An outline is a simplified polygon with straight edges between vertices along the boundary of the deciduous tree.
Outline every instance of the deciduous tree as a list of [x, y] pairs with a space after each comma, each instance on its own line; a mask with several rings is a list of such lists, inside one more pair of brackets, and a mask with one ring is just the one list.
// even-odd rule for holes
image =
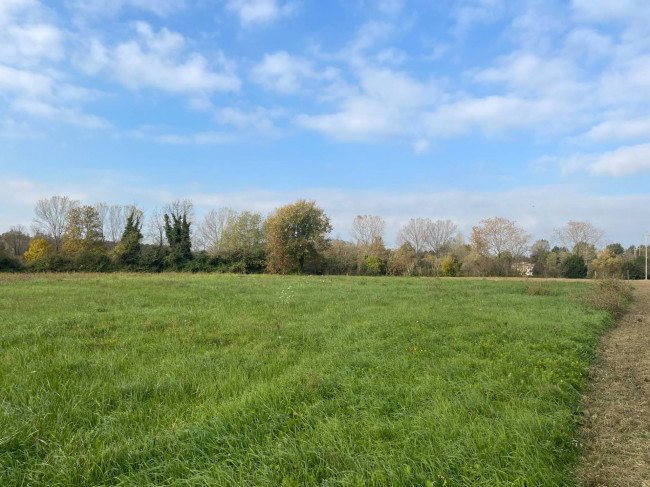
[[26, 232], [26, 228], [20, 225], [9, 228], [11, 229], [0, 236], [0, 244], [1, 246], [3, 241], [8, 251], [9, 256], [18, 258], [22, 257], [29, 247], [30, 237]]
[[565, 227], [559, 229], [555, 229], [554, 234], [555, 238], [568, 248], [573, 250], [576, 255], [581, 255], [586, 261], [587, 257], [586, 254], [590, 246], [595, 246], [601, 239], [604, 235], [604, 231], [600, 230], [596, 228], [588, 222], [574, 221], [569, 221]]
[[329, 242], [327, 235], [332, 229], [329, 218], [321, 208], [317, 207], [314, 201], [299, 200], [295, 203], [277, 209], [266, 221], [265, 225], [267, 245], [268, 271], [275, 273], [304, 272], [307, 261], [313, 261], [318, 257], [318, 253], [327, 248]]
[[63, 241], [63, 235], [66, 229], [66, 219], [71, 209], [78, 206], [79, 202], [71, 199], [66, 196], [52, 196], [51, 198], [39, 200], [35, 206], [35, 217], [33, 221], [34, 233], [41, 233], [51, 239], [57, 252], [61, 249]]
[[352, 225], [351, 236], [355, 239], [357, 247], [358, 246], [365, 249], [369, 247], [376, 238], [383, 238], [383, 236], [385, 231], [386, 223], [381, 217], [372, 215], [363, 215], [358, 215], [354, 220]]
[[430, 220], [425, 218], [415, 218], [408, 220], [410, 221], [401, 228], [398, 234], [398, 243], [400, 246], [407, 243], [412, 247], [416, 255], [424, 250], [427, 240], [429, 229], [429, 224]]
[[28, 250], [24, 254], [25, 259], [29, 262], [33, 262], [46, 256], [52, 251], [53, 247], [46, 239], [42, 238], [37, 238], [30, 241]]
[[197, 234], [199, 246], [211, 253], [217, 255], [222, 251], [223, 235], [226, 227], [230, 218], [237, 213], [233, 210], [227, 207], [223, 207], [216, 210], [213, 209], [205, 216], [196, 233]]
[[82, 253], [99, 254], [104, 252], [101, 222], [96, 208], [90, 205], [84, 205], [82, 206], [75, 206], [70, 209], [66, 218], [66, 224], [62, 249], [66, 253], [70, 255], [77, 255]]
[[482, 220], [478, 226], [474, 226], [472, 235], [470, 238], [472, 248], [475, 253], [497, 257], [501, 257], [503, 254], [507, 253], [514, 258], [518, 258], [524, 255], [527, 250], [527, 246], [530, 236], [521, 228], [516, 226], [516, 222], [500, 217], [493, 218]]

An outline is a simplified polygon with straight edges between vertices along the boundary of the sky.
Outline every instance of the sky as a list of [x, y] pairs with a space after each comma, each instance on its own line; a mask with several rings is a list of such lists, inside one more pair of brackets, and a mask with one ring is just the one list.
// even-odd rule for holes
[[18, 224], [30, 227], [36, 200], [62, 194], [86, 203], [134, 204], [148, 213], [177, 198], [193, 200], [197, 222], [212, 208], [224, 207], [266, 213], [301, 198], [314, 200], [333, 219], [333, 236], [348, 239], [353, 219], [358, 214], [381, 215], [387, 222], [386, 242], [394, 246], [399, 228], [411, 218], [451, 219], [467, 237], [480, 220], [497, 216], [514, 220], [533, 237], [552, 240], [554, 230], [572, 220], [587, 221], [606, 232], [603, 243], [640, 244], [650, 225], [650, 2], [643, 0], [0, 0], [0, 233]]

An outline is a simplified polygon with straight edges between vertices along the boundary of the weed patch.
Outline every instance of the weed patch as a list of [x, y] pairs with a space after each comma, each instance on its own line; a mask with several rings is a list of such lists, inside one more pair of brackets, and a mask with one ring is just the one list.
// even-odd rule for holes
[[604, 279], [598, 281], [589, 288], [582, 298], [583, 304], [590, 308], [607, 312], [614, 318], [618, 317], [625, 309], [630, 301], [633, 297], [633, 289], [631, 285], [622, 280], [616, 279]]

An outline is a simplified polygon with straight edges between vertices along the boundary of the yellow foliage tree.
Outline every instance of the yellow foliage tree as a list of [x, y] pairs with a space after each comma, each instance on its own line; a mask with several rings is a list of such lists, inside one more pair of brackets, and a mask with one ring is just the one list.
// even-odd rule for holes
[[42, 238], [38, 238], [30, 241], [29, 248], [24, 254], [25, 259], [30, 262], [35, 261], [45, 256], [51, 252], [52, 246], [46, 239]]

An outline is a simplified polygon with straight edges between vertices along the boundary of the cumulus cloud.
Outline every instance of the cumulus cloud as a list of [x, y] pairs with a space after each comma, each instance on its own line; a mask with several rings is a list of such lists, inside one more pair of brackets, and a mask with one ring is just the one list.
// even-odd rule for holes
[[186, 42], [183, 36], [164, 28], [156, 32], [148, 23], [138, 22], [135, 27], [137, 35], [135, 39], [121, 43], [113, 48], [107, 48], [98, 40], [93, 40], [85, 57], [79, 60], [80, 66], [90, 73], [105, 72], [129, 89], [135, 90], [148, 88], [173, 93], [189, 95], [209, 95], [215, 92], [237, 92], [240, 88], [241, 82], [222, 55], [218, 57], [220, 70], [215, 70], [204, 56], [195, 52], [186, 53]]

